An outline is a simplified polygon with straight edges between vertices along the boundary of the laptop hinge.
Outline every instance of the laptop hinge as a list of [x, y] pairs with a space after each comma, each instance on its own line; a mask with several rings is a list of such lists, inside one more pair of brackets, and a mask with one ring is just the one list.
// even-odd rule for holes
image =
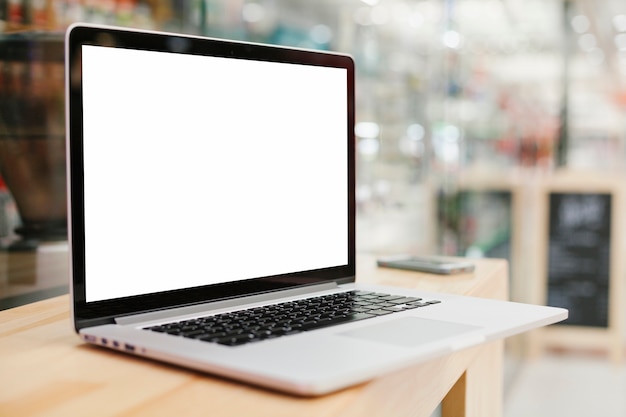
[[331, 290], [338, 288], [337, 282], [329, 282], [327, 283], [319, 284], [301, 287], [279, 291], [213, 302], [150, 312], [115, 318], [116, 323], [122, 325], [133, 325], [149, 321], [153, 321], [165, 319], [178, 316], [190, 315], [208, 311], [242, 306], [248, 304], [263, 302], [270, 302], [277, 299], [302, 295], [317, 292]]

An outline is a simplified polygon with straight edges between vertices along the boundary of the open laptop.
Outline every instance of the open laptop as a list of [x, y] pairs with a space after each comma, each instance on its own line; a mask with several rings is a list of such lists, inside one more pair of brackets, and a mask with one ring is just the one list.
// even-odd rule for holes
[[67, 136], [72, 308], [75, 329], [86, 342], [300, 395], [317, 395], [331, 392], [424, 360], [563, 320], [568, 314], [563, 309], [359, 284], [355, 263], [354, 62], [347, 55], [187, 36], [79, 24], [69, 28], [66, 36], [67, 84]]

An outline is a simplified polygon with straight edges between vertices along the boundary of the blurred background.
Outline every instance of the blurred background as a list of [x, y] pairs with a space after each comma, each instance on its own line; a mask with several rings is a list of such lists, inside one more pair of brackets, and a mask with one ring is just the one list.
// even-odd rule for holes
[[[626, 3], [622, 0], [143, 0], [0, 0], [0, 299], [0, 309], [67, 292], [65, 267], [52, 260], [67, 252], [66, 235], [63, 55], [63, 31], [76, 20], [344, 52], [354, 56], [357, 66], [357, 250], [378, 255], [404, 253], [506, 258], [510, 261], [511, 299], [565, 306], [575, 313], [570, 332], [544, 338], [557, 347], [528, 361], [529, 344], [524, 342], [521, 355], [511, 355], [506, 376], [505, 416], [626, 415], [626, 369], [623, 363], [625, 314], [623, 255], [624, 223], [623, 191], [626, 160]], [[578, 218], [577, 229], [556, 230], [567, 218]], [[26, 260], [31, 252], [40, 254], [35, 266]], [[584, 235], [585, 243], [571, 248], [571, 241]]]

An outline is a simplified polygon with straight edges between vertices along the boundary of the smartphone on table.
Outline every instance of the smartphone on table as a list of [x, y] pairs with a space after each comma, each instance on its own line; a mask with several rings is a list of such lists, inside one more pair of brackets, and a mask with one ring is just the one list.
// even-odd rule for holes
[[400, 255], [381, 258], [377, 260], [378, 266], [385, 267], [409, 270], [447, 275], [460, 273], [471, 272], [474, 270], [474, 265], [471, 261], [449, 259], [435, 256], [421, 256]]

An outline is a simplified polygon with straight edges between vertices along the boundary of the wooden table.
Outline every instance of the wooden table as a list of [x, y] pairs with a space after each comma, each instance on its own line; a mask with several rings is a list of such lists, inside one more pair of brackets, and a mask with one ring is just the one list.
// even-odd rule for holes
[[[0, 312], [0, 416], [63, 416], [121, 416], [128, 417], [151, 416], [270, 416], [274, 417], [339, 416], [420, 416], [429, 417], [440, 403], [443, 416], [466, 416], [487, 417], [500, 416], [502, 407], [502, 380], [503, 342], [494, 342], [399, 371], [358, 386], [319, 398], [299, 398], [246, 385], [84, 344], [73, 332], [69, 316], [69, 297], [65, 295]], [[359, 256], [359, 280], [436, 291], [503, 299], [507, 297], [508, 267], [504, 260], [479, 260], [474, 274], [444, 276], [377, 268], [374, 256]]]

